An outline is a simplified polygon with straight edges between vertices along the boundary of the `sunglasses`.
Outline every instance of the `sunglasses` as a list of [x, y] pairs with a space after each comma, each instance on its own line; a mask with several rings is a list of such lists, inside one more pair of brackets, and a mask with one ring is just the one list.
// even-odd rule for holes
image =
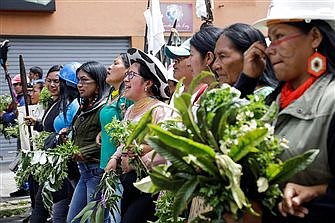
[[136, 76], [142, 77], [139, 75], [140, 74], [131, 70], [129, 70], [125, 72], [125, 77], [126, 75], [129, 79], [130, 80], [134, 78]]

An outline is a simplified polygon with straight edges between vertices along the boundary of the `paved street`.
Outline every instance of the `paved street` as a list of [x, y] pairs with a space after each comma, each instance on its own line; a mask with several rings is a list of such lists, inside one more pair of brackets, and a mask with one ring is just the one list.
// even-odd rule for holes
[[8, 164], [10, 163], [1, 163], [0, 166], [0, 174], [1, 172], [0, 179], [0, 196], [1, 198], [5, 197], [9, 197], [9, 193], [17, 190], [14, 178], [15, 174], [8, 169]]
[[[0, 165], [0, 202], [3, 203], [7, 201], [12, 201], [16, 200], [23, 199], [27, 200], [30, 197], [11, 198], [9, 197], [9, 193], [17, 190], [16, 184], [14, 178], [15, 174], [8, 169], [8, 167], [9, 161], [7, 162], [1, 162]], [[0, 223], [14, 223], [23, 222], [23, 217], [21, 216], [11, 216], [13, 217], [4, 218], [0, 218]]]

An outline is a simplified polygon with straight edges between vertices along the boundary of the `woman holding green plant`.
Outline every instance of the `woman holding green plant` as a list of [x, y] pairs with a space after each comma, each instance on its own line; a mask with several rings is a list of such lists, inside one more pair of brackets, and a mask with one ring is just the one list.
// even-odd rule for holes
[[[76, 70], [81, 64], [75, 62], [64, 65], [57, 75], [58, 79], [51, 80], [53, 74], [48, 72], [47, 79], [49, 83], [48, 88], [55, 86], [55, 82], [58, 82], [59, 94], [57, 98], [57, 106], [51, 106], [52, 110], [48, 109], [46, 113], [47, 115], [48, 121], [52, 121], [54, 134], [50, 135], [51, 142], [59, 141], [63, 143], [59, 138], [59, 133], [65, 129], [70, 127], [73, 119], [79, 107], [79, 102], [78, 100], [79, 94], [76, 86], [77, 84]], [[68, 210], [68, 206], [71, 199], [76, 179], [75, 173], [77, 172], [75, 168], [68, 170], [71, 179], [68, 178], [61, 182], [61, 187], [59, 190], [52, 192], [52, 200], [53, 204], [52, 209], [52, 214], [53, 222], [58, 223], [65, 222]], [[38, 209], [33, 213], [32, 222], [40, 222], [47, 221], [48, 212], [45, 208], [45, 205], [40, 198], [40, 194], [44, 186], [43, 182], [39, 189], [38, 199], [37, 197], [36, 202]], [[45, 146], [53, 146], [52, 148], [44, 148], [47, 149], [54, 149], [55, 145], [49, 145], [45, 142]], [[31, 122], [31, 118], [26, 118], [27, 122]]]
[[[74, 119], [72, 127], [72, 140], [75, 145], [79, 147], [80, 152], [73, 155], [73, 160], [77, 162], [80, 174], [80, 177], [75, 189], [70, 205], [69, 211], [67, 217], [67, 222], [80, 222], [80, 219], [74, 219], [79, 213], [90, 201], [99, 199], [101, 194], [97, 194], [96, 188], [100, 181], [104, 172], [100, 167], [100, 147], [96, 142], [96, 137], [101, 130], [101, 125], [99, 119], [100, 112], [106, 101], [109, 90], [109, 86], [106, 84], [107, 70], [102, 64], [94, 61], [90, 61], [81, 65], [76, 71], [78, 82], [77, 86], [81, 99], [79, 111]], [[109, 212], [106, 208], [104, 211], [104, 221], [109, 223]]]
[[[137, 123], [147, 111], [153, 109], [151, 114], [147, 113], [152, 117], [154, 123], [158, 123], [164, 120], [171, 112], [163, 101], [169, 100], [169, 92], [167, 80], [167, 71], [158, 59], [152, 56], [148, 55], [137, 49], [132, 48], [126, 51], [131, 64], [124, 78], [125, 86], [124, 97], [133, 101], [133, 105], [127, 109], [124, 117], [124, 121], [129, 121], [133, 123]], [[151, 167], [165, 162], [165, 159], [158, 154], [155, 157], [153, 156], [155, 151], [144, 142], [139, 139], [135, 139], [129, 147], [124, 148], [124, 145], [121, 145], [111, 158], [104, 170], [116, 170], [120, 161], [122, 170], [121, 181], [124, 189], [121, 204], [121, 214], [122, 218], [121, 222], [126, 223], [131, 223], [135, 222], [144, 223], [150, 220], [154, 220], [155, 206], [154, 201], [157, 197], [141, 192], [133, 186], [140, 173], [145, 174], [146, 169], [151, 169]], [[131, 165], [130, 162], [135, 163], [132, 161], [138, 161], [136, 165]]]
[[[96, 139], [97, 144], [101, 146], [100, 163], [100, 168], [105, 169], [109, 159], [116, 151], [117, 145], [109, 136], [110, 132], [106, 130], [105, 126], [113, 120], [113, 119], [122, 120], [126, 110], [132, 103], [131, 101], [122, 96], [122, 91], [123, 89], [122, 84], [124, 77], [125, 73], [129, 67], [129, 62], [126, 53], [121, 53], [107, 69], [107, 74], [106, 83], [111, 86], [110, 94], [106, 103], [100, 111], [100, 115], [101, 131], [98, 135]], [[119, 223], [121, 219], [119, 211], [113, 208], [113, 213], [114, 221], [112, 222]], [[122, 188], [121, 191], [117, 191], [121, 197], [122, 192]], [[118, 202], [118, 209], [120, 209], [120, 202]]]
[[281, 107], [275, 123], [275, 133], [282, 137], [286, 137], [289, 141], [289, 148], [282, 153], [281, 158], [285, 160], [302, 153], [311, 148], [318, 149], [319, 153], [314, 162], [306, 169], [288, 180], [283, 189], [283, 197], [278, 204], [277, 217], [267, 212], [264, 222], [333, 222], [335, 210], [334, 194], [335, 158], [334, 148], [335, 144], [335, 80], [335, 29], [334, 4], [331, 0], [327, 2], [309, 1], [298, 2], [292, 1], [283, 1], [273, 0], [267, 17], [257, 22], [255, 25], [268, 28], [268, 33], [271, 43], [268, 48], [259, 43], [255, 43], [245, 55], [245, 59], [248, 63], [244, 66], [245, 74], [251, 77], [258, 77], [264, 67], [265, 58], [269, 57], [274, 68], [276, 76], [281, 83], [268, 98], [269, 102], [274, 101]]
[[[54, 128], [53, 122], [55, 118], [59, 113], [59, 109], [60, 103], [59, 99], [60, 89], [59, 83], [60, 83], [59, 77], [59, 73], [62, 68], [62, 65], [54, 65], [48, 70], [45, 80], [45, 84], [48, 91], [47, 97], [42, 96], [45, 98], [45, 102], [49, 105], [46, 109], [44, 114], [41, 120], [37, 120], [35, 117], [29, 116], [25, 117], [26, 124], [34, 126], [34, 130], [40, 132], [44, 131], [52, 133], [57, 131]], [[30, 221], [33, 223], [46, 222], [49, 215], [49, 211], [45, 207], [43, 203], [42, 194], [41, 196], [42, 190], [42, 186], [39, 186], [36, 195], [34, 195], [34, 206], [31, 217]]]

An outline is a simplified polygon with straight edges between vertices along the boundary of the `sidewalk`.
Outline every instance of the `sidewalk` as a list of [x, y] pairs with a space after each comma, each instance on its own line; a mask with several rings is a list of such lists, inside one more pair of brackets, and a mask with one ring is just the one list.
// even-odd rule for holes
[[12, 223], [21, 222], [24, 218], [24, 214], [29, 210], [30, 206], [30, 200], [29, 196], [21, 197], [17, 197], [13, 198], [9, 197], [9, 193], [17, 190], [16, 184], [14, 178], [15, 174], [8, 169], [8, 163], [1, 163], [0, 166], [0, 223], [5, 223], [14, 222]]

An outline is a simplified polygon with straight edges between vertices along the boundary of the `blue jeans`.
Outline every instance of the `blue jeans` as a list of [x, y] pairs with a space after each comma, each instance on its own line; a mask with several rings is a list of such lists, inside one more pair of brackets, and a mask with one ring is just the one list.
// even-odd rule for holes
[[[67, 222], [70, 223], [79, 212], [86, 206], [89, 201], [100, 199], [99, 193], [95, 198], [96, 188], [100, 182], [102, 175], [105, 172], [99, 167], [99, 163], [93, 163], [89, 164], [83, 163], [78, 163], [78, 166], [80, 174], [80, 178], [78, 184], [77, 184], [70, 204], [69, 211], [67, 217]], [[105, 209], [105, 215], [104, 223], [110, 223], [109, 210]], [[74, 223], [79, 223], [81, 219], [77, 219]]]

